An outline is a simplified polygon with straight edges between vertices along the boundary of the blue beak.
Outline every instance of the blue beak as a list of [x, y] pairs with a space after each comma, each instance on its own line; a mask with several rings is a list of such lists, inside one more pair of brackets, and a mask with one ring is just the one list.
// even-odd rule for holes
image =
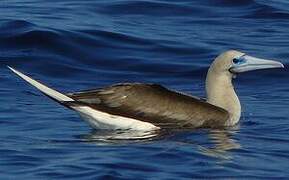
[[277, 68], [284, 68], [284, 65], [280, 62], [272, 60], [268, 60], [257, 58], [251, 56], [245, 55], [242, 56], [234, 59], [232, 67], [230, 68], [230, 72], [235, 73], [240, 73], [248, 71], [256, 70], [260, 69]]

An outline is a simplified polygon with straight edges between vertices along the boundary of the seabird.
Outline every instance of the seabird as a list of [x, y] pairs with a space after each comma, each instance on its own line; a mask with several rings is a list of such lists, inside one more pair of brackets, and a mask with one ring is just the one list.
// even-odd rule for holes
[[118, 84], [98, 89], [88, 90], [72, 93], [64, 94], [50, 88], [20, 72], [8, 66], [8, 68], [33, 86], [52, 99], [65, 106], [77, 112], [95, 129], [125, 129], [149, 131], [164, 128], [221, 128], [237, 124], [240, 118], [241, 110], [240, 102], [236, 94], [231, 80], [239, 73], [260, 69], [275, 68], [284, 68], [283, 64], [277, 61], [261, 59], [250, 56], [238, 51], [230, 50], [219, 55], [213, 62], [208, 71], [206, 79], [206, 91], [207, 97], [206, 101], [195, 97], [178, 92], [170, 90], [160, 85], [154, 84], [130, 83]]

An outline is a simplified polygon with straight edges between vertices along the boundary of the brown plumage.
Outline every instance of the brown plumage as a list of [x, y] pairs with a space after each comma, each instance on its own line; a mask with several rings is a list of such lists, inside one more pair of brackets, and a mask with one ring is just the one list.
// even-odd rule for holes
[[169, 90], [162, 86], [154, 84], [142, 84], [137, 83], [133, 84], [119, 84], [101, 89], [84, 91], [81, 92], [66, 94], [76, 101], [72, 102], [65, 102], [70, 106], [84, 105], [84, 104], [100, 111], [115, 115], [128, 117], [151, 123], [162, 128], [167, 127], [198, 128], [196, 127], [219, 127], [223, 126], [229, 117], [228, 112], [223, 109], [193, 97]]

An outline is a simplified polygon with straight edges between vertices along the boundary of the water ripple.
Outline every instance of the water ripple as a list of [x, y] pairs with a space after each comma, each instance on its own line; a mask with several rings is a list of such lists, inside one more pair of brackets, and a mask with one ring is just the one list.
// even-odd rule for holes
[[[2, 144], [0, 150], [1, 177], [5, 179], [52, 179], [90, 178], [133, 179], [194, 179], [198, 178], [203, 179], [217, 178], [224, 179], [261, 179], [288, 178], [288, 108], [289, 103], [288, 86], [288, 13], [288, 1], [254, 0], [232, 1], [228, 0], [180, 1], [149, 0], [135, 1], [129, 0], [93, 1], [87, 0], [83, 1], [75, 0], [60, 1], [28, 0], [22, 2], [15, 0], [2, 2], [0, 9], [0, 45], [1, 115], [0, 120], [1, 128], [0, 135]], [[240, 126], [224, 130], [178, 130], [151, 132], [93, 131], [74, 113], [56, 104], [39, 93], [11, 74], [5, 66], [10, 65], [59, 90], [67, 92], [98, 87], [121, 82], [139, 82], [160, 83], [170, 88], [204, 97], [204, 83], [208, 67], [217, 54], [229, 49], [237, 49], [254, 56], [280, 60], [286, 65], [284, 70], [275, 69], [241, 74], [234, 81], [242, 106], [243, 111]]]

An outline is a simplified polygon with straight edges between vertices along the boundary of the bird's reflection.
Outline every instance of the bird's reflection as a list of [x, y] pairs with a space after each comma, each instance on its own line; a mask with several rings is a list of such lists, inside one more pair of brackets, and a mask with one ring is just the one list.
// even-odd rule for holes
[[85, 142], [102, 143], [122, 143], [125, 141], [129, 142], [129, 141], [133, 142], [138, 141], [149, 141], [154, 139], [160, 136], [160, 131], [142, 131], [124, 130], [100, 130], [96, 131], [93, 131], [89, 134], [81, 136], [82, 140], [87, 141]]
[[238, 141], [233, 138], [233, 135], [237, 132], [236, 129], [228, 129], [224, 130], [216, 129], [212, 129], [214, 130], [209, 130], [209, 135], [208, 133], [209, 139], [213, 145], [212, 147], [206, 147], [199, 145], [200, 152], [205, 155], [209, 156], [214, 157], [225, 159], [230, 159], [232, 158], [228, 152], [231, 150], [239, 149], [242, 147], [241, 146], [238, 142]]
[[[200, 153], [207, 156], [219, 158], [224, 159], [231, 159], [229, 151], [232, 150], [241, 148], [241, 145], [234, 139], [234, 135], [238, 131], [235, 129], [213, 129], [207, 130], [209, 143], [202, 143], [198, 142], [192, 138], [190, 141], [183, 141], [176, 138], [180, 133], [185, 132], [185, 134], [195, 132], [195, 130], [184, 130], [177, 129], [173, 130], [169, 130], [147, 131], [134, 131], [116, 130], [118, 131], [112, 130], [103, 130], [93, 131], [89, 134], [81, 136], [81, 139], [86, 142], [93, 143], [99, 145], [116, 144], [129, 143], [142, 142], [146, 142], [165, 139], [171, 139], [179, 144], [189, 144], [198, 147]], [[203, 132], [198, 135], [203, 135]]]

